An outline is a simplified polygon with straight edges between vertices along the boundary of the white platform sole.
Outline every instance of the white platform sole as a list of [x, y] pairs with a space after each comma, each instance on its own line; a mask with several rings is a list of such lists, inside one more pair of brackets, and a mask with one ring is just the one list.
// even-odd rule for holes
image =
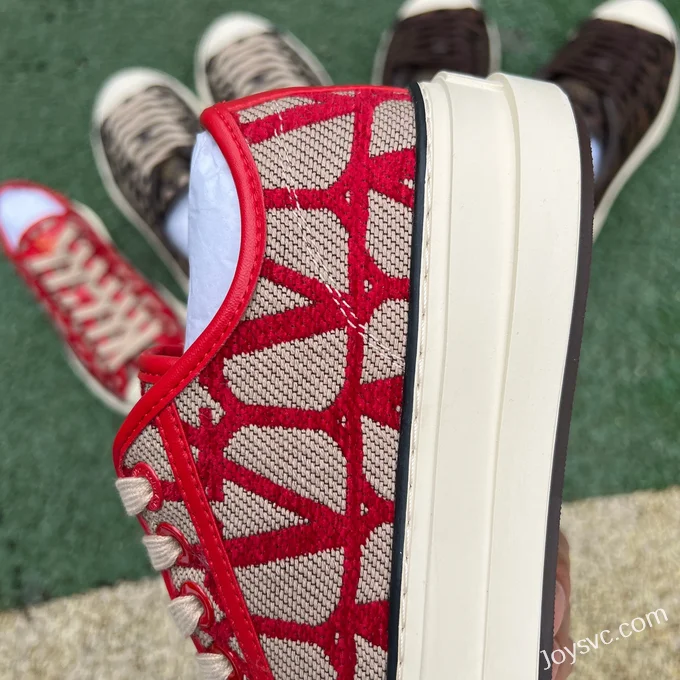
[[419, 319], [401, 593], [397, 677], [402, 680], [535, 680], [538, 676], [541, 622], [544, 611], [543, 579], [554, 457], [577, 287], [577, 274], [582, 273], [582, 165], [577, 129], [567, 97], [553, 85], [498, 74], [485, 81], [452, 74], [439, 74], [432, 83], [420, 84], [427, 118], [427, 151], [419, 306]]

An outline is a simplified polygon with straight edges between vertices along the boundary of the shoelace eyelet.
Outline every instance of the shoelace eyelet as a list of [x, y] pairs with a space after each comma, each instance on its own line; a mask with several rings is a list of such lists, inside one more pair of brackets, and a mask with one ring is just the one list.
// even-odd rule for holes
[[212, 603], [203, 588], [194, 582], [190, 581], [186, 581], [181, 587], [179, 592], [179, 596], [193, 596], [200, 600], [203, 607], [204, 611], [198, 622], [198, 626], [205, 630], [213, 626], [215, 622], [215, 615]]
[[186, 567], [191, 565], [192, 561], [190, 551], [190, 546], [182, 532], [172, 525], [163, 521], [157, 527], [155, 533], [160, 536], [167, 536], [172, 538], [179, 544], [182, 549], [182, 553], [176, 558], [175, 563], [176, 566], [182, 566]]
[[152, 489], [153, 495], [151, 499], [147, 505], [147, 509], [151, 511], [157, 511], [161, 509], [164, 501], [162, 487], [160, 480], [151, 466], [145, 463], [141, 462], [135, 465], [130, 476], [137, 477], [144, 477], [150, 484]]
[[233, 670], [226, 680], [243, 680], [243, 675], [239, 668], [237, 661], [238, 658], [235, 652], [229, 648], [218, 643], [214, 642], [209, 649], [205, 650], [209, 653], [219, 654], [227, 658], [227, 660], [231, 663]]

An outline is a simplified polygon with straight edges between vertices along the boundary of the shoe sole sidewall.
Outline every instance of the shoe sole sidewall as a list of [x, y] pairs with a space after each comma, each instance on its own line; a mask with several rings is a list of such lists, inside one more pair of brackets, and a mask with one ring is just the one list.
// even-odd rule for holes
[[[552, 631], [553, 604], [544, 588], [544, 570], [552, 569], [549, 554], [557, 550], [561, 477], [554, 469], [563, 467], [566, 451], [565, 424], [558, 442], [558, 421], [568, 425], [573, 388], [567, 369], [577, 358], [581, 340], [577, 320], [586, 301], [577, 277], [583, 277], [583, 229], [586, 224], [589, 253], [592, 209], [582, 205], [582, 160], [572, 110], [565, 96], [556, 87], [498, 75], [489, 81], [447, 75], [421, 87], [426, 106], [428, 157], [424, 191], [423, 266], [419, 292], [420, 315], [408, 479], [397, 647], [392, 625], [388, 679], [445, 680], [452, 670], [471, 680], [488, 680], [502, 675], [512, 680], [538, 676], [538, 639], [548, 617]], [[473, 161], [491, 169], [501, 149], [498, 134], [485, 152], [475, 140], [483, 139], [481, 122], [476, 134], [464, 134], [465, 98], [484, 96], [495, 88], [496, 104], [503, 98], [508, 112], [500, 113], [514, 124], [514, 137], [506, 121], [501, 124], [512, 147], [498, 164], [512, 173], [514, 154], [523, 159], [514, 192], [523, 221], [508, 207], [505, 219], [515, 224], [509, 237], [504, 223], [492, 223], [494, 201], [475, 201], [467, 170]], [[521, 611], [534, 608], [525, 626], [514, 621], [508, 641], [503, 638], [513, 611]], [[556, 125], [564, 126], [566, 140], [546, 151], [546, 141]], [[518, 554], [506, 536], [527, 533], [527, 549]], [[532, 482], [523, 507], [512, 505], [525, 477]], [[479, 319], [473, 307], [489, 300], [493, 323]], [[487, 169], [486, 176], [503, 193], [504, 171]], [[499, 357], [492, 371], [483, 368], [490, 349]], [[482, 258], [478, 273], [470, 253], [476, 242]], [[482, 106], [467, 109], [468, 132]], [[543, 372], [531, 372], [535, 354], [541, 357]], [[562, 245], [544, 237], [546, 222]], [[537, 114], [534, 110], [545, 94], [550, 101]], [[475, 292], [459, 294], [464, 278]], [[511, 206], [508, 196], [496, 194], [499, 204]], [[446, 153], [455, 137], [457, 155]], [[488, 409], [477, 419], [473, 405]], [[556, 289], [549, 296], [543, 278]], [[487, 239], [484, 227], [501, 240]], [[514, 262], [510, 270], [503, 260], [506, 255]], [[527, 404], [537, 412], [534, 425]], [[541, 321], [547, 310], [555, 319]], [[537, 247], [541, 254], [524, 255]], [[538, 281], [545, 290], [534, 293]], [[539, 121], [551, 120], [550, 130]], [[485, 385], [478, 389], [472, 376]], [[465, 398], [457, 389], [465, 384]], [[524, 433], [538, 431], [535, 439]], [[513, 599], [523, 604], [513, 609]]]

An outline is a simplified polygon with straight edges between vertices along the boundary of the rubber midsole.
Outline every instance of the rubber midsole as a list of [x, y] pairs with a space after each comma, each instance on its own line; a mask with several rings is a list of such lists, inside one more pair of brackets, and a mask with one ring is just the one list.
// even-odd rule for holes
[[447, 74], [421, 86], [426, 113], [428, 142], [418, 337], [400, 616], [398, 677], [408, 680], [438, 680], [455, 676], [471, 680], [524, 680], [537, 676], [543, 603], [543, 574], [555, 441], [574, 301], [580, 232], [581, 164], [576, 126], [567, 98], [553, 85], [499, 75], [485, 81]]

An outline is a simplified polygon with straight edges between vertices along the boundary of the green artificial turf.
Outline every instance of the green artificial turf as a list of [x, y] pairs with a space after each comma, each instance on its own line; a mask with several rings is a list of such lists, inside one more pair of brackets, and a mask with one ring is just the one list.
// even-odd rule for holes
[[[140, 65], [162, 68], [191, 86], [193, 46], [207, 24], [222, 12], [245, 9], [260, 13], [291, 29], [319, 56], [337, 83], [367, 82], [380, 32], [390, 23], [398, 3], [394, 0], [253, 0], [247, 4], [201, 0], [1, 0], [0, 11], [0, 180], [21, 176], [45, 183], [89, 205], [103, 217], [120, 249], [149, 277], [172, 286], [170, 276], [142, 239], [110, 203], [96, 173], [88, 141], [90, 107], [101, 80], [119, 68]], [[1, 261], [0, 274], [0, 608], [13, 607], [123, 579], [135, 579], [150, 572], [135, 522], [125, 518], [114, 490], [110, 446], [120, 419], [95, 400], [68, 368], [53, 329], [9, 265]], [[566, 499], [662, 487], [680, 482], [680, 226], [678, 222], [680, 129], [675, 125], [665, 146], [641, 170], [618, 201], [594, 252], [591, 290], [566, 483]], [[499, 24], [504, 44], [505, 70], [523, 74], [533, 73], [594, 5], [584, 0], [496, 0], [486, 3], [490, 15]], [[680, 0], [671, 0], [670, 9], [680, 19]]]

